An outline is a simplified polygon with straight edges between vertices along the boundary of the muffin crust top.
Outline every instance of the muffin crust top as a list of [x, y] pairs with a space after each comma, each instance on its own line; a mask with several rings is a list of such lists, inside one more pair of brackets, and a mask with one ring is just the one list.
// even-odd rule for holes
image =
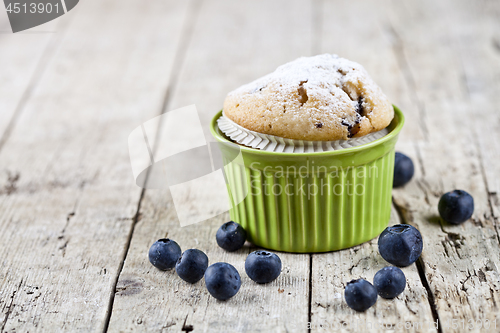
[[252, 131], [291, 139], [317, 141], [330, 141], [362, 136], [386, 128], [394, 117], [394, 111], [386, 96], [361, 65], [335, 55], [325, 54], [311, 57], [302, 57], [278, 67], [274, 72], [242, 86], [228, 94], [224, 102], [224, 115], [238, 124]]

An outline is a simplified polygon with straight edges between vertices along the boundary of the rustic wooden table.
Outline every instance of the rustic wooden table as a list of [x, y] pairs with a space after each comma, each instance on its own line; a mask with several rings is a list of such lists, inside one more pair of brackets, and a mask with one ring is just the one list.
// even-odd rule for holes
[[[500, 332], [500, 197], [500, 113], [500, 2], [491, 0], [397, 1], [176, 1], [84, 0], [68, 15], [26, 32], [11, 34], [4, 11], [0, 18], [0, 332], [100, 331], [297, 332], [316, 331], [384, 331], [392, 326], [395, 331]], [[195, 103], [208, 139], [208, 121], [218, 111], [227, 92], [273, 70], [277, 66], [298, 57], [331, 52], [361, 63], [394, 103], [404, 111], [407, 121], [396, 148], [413, 158], [416, 168], [415, 178], [406, 186], [393, 191], [394, 208], [390, 224], [404, 222], [416, 226], [424, 236], [424, 250], [419, 262], [403, 269], [408, 279], [407, 290], [395, 300], [380, 300], [365, 313], [354, 313], [343, 301], [344, 286], [350, 279], [362, 277], [372, 280], [374, 273], [386, 264], [377, 251], [376, 240], [344, 251], [321, 254], [280, 254], [284, 266], [281, 276], [269, 285], [257, 286], [244, 274], [244, 257], [254, 249], [248, 246], [235, 253], [226, 253], [215, 244], [215, 230], [230, 217], [226, 214], [199, 224], [180, 228], [168, 190], [143, 190], [135, 185], [128, 155], [127, 136], [136, 127], [160, 113]], [[192, 286], [180, 280], [175, 273], [155, 270], [145, 256], [151, 243], [167, 234], [185, 248], [195, 247], [205, 251], [212, 262], [228, 261], [241, 272], [243, 285], [237, 296], [223, 303], [207, 294], [203, 280]], [[458, 187], [472, 193], [476, 204], [474, 218], [460, 226], [447, 225], [437, 217], [437, 203], [441, 194]]]

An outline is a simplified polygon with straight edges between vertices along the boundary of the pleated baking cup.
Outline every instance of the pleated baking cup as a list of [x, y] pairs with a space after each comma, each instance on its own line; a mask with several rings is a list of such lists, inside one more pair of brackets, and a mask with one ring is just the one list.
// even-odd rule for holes
[[[278, 251], [305, 253], [324, 252], [348, 248], [365, 242], [379, 235], [388, 224], [391, 211], [391, 197], [394, 169], [395, 145], [404, 122], [404, 116], [398, 108], [394, 106], [395, 114], [394, 119], [388, 127], [388, 134], [369, 143], [339, 150], [305, 153], [301, 154], [260, 150], [243, 146], [235, 143], [219, 129], [217, 121], [221, 117], [222, 111], [213, 118], [210, 127], [212, 134], [220, 144], [228, 192], [231, 200], [230, 218], [244, 227], [247, 232], [247, 239], [258, 246]], [[234, 159], [239, 153], [242, 158]]]
[[311, 152], [318, 152], [338, 150], [357, 146], [365, 144], [381, 138], [389, 133], [387, 128], [381, 130], [358, 138], [353, 138], [346, 140], [324, 141], [317, 141], [297, 140], [284, 138], [277, 136], [255, 132], [247, 129], [236, 123], [223, 114], [217, 120], [217, 124], [220, 130], [227, 136], [236, 142], [245, 146], [262, 150], [274, 152], [306, 153]]

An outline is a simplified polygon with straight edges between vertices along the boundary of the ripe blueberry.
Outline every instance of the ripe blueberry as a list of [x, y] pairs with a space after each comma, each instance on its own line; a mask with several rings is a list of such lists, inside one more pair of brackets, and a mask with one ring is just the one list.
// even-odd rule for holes
[[252, 252], [248, 255], [245, 264], [245, 270], [248, 276], [254, 281], [258, 283], [266, 283], [270, 282], [274, 280], [280, 275], [282, 266], [280, 258], [274, 253], [269, 252], [267, 251], [260, 250]]
[[347, 283], [344, 294], [347, 305], [351, 308], [357, 311], [361, 312], [366, 310], [376, 303], [377, 297], [377, 291], [375, 287], [369, 282], [363, 279], [358, 279], [356, 280], [352, 280]]
[[394, 172], [394, 176], [393, 187], [399, 187], [404, 185], [410, 181], [414, 174], [414, 166], [412, 160], [407, 156], [401, 153], [397, 152], [395, 153]]
[[464, 222], [469, 219], [472, 215], [474, 210], [474, 201], [471, 195], [465, 191], [461, 190], [455, 190], [450, 192], [445, 193], [440, 199], [438, 206], [439, 213], [442, 218], [446, 221], [452, 224], [460, 224]]
[[180, 246], [174, 241], [167, 238], [158, 240], [150, 247], [148, 255], [151, 264], [161, 270], [167, 270], [175, 267], [175, 265], [182, 252]]
[[421, 254], [423, 246], [422, 237], [419, 231], [412, 226], [405, 224], [400, 224], [388, 227], [380, 234], [378, 242], [378, 248], [381, 255], [385, 260], [394, 265], [402, 267], [408, 266], [417, 260]]
[[188, 249], [181, 255], [177, 261], [175, 268], [178, 275], [181, 279], [190, 283], [195, 283], [199, 281], [203, 276], [208, 266], [208, 259], [207, 255], [203, 252], [197, 249]]
[[212, 296], [220, 300], [226, 300], [232, 297], [239, 291], [241, 284], [240, 276], [237, 270], [230, 264], [222, 262], [218, 262], [208, 267], [204, 276], [207, 289]]
[[218, 230], [216, 234], [216, 240], [218, 245], [222, 248], [230, 252], [235, 251], [241, 248], [245, 242], [246, 238], [246, 232], [241, 225], [232, 221], [223, 224]]
[[404, 274], [400, 268], [392, 266], [388, 266], [381, 269], [375, 274], [373, 282], [375, 287], [377, 291], [380, 296], [387, 299], [391, 299], [396, 297], [404, 291], [406, 284], [406, 279]]

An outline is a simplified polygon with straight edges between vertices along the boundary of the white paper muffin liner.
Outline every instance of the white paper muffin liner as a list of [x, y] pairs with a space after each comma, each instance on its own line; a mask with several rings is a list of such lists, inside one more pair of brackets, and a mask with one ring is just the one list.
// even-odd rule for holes
[[249, 130], [237, 124], [223, 115], [217, 121], [219, 129], [227, 136], [238, 143], [248, 147], [268, 151], [276, 152], [299, 153], [320, 152], [338, 150], [357, 146], [368, 143], [383, 137], [389, 133], [387, 127], [381, 130], [361, 137], [346, 140], [324, 141], [313, 141], [289, 139], [272, 135], [264, 134]]

